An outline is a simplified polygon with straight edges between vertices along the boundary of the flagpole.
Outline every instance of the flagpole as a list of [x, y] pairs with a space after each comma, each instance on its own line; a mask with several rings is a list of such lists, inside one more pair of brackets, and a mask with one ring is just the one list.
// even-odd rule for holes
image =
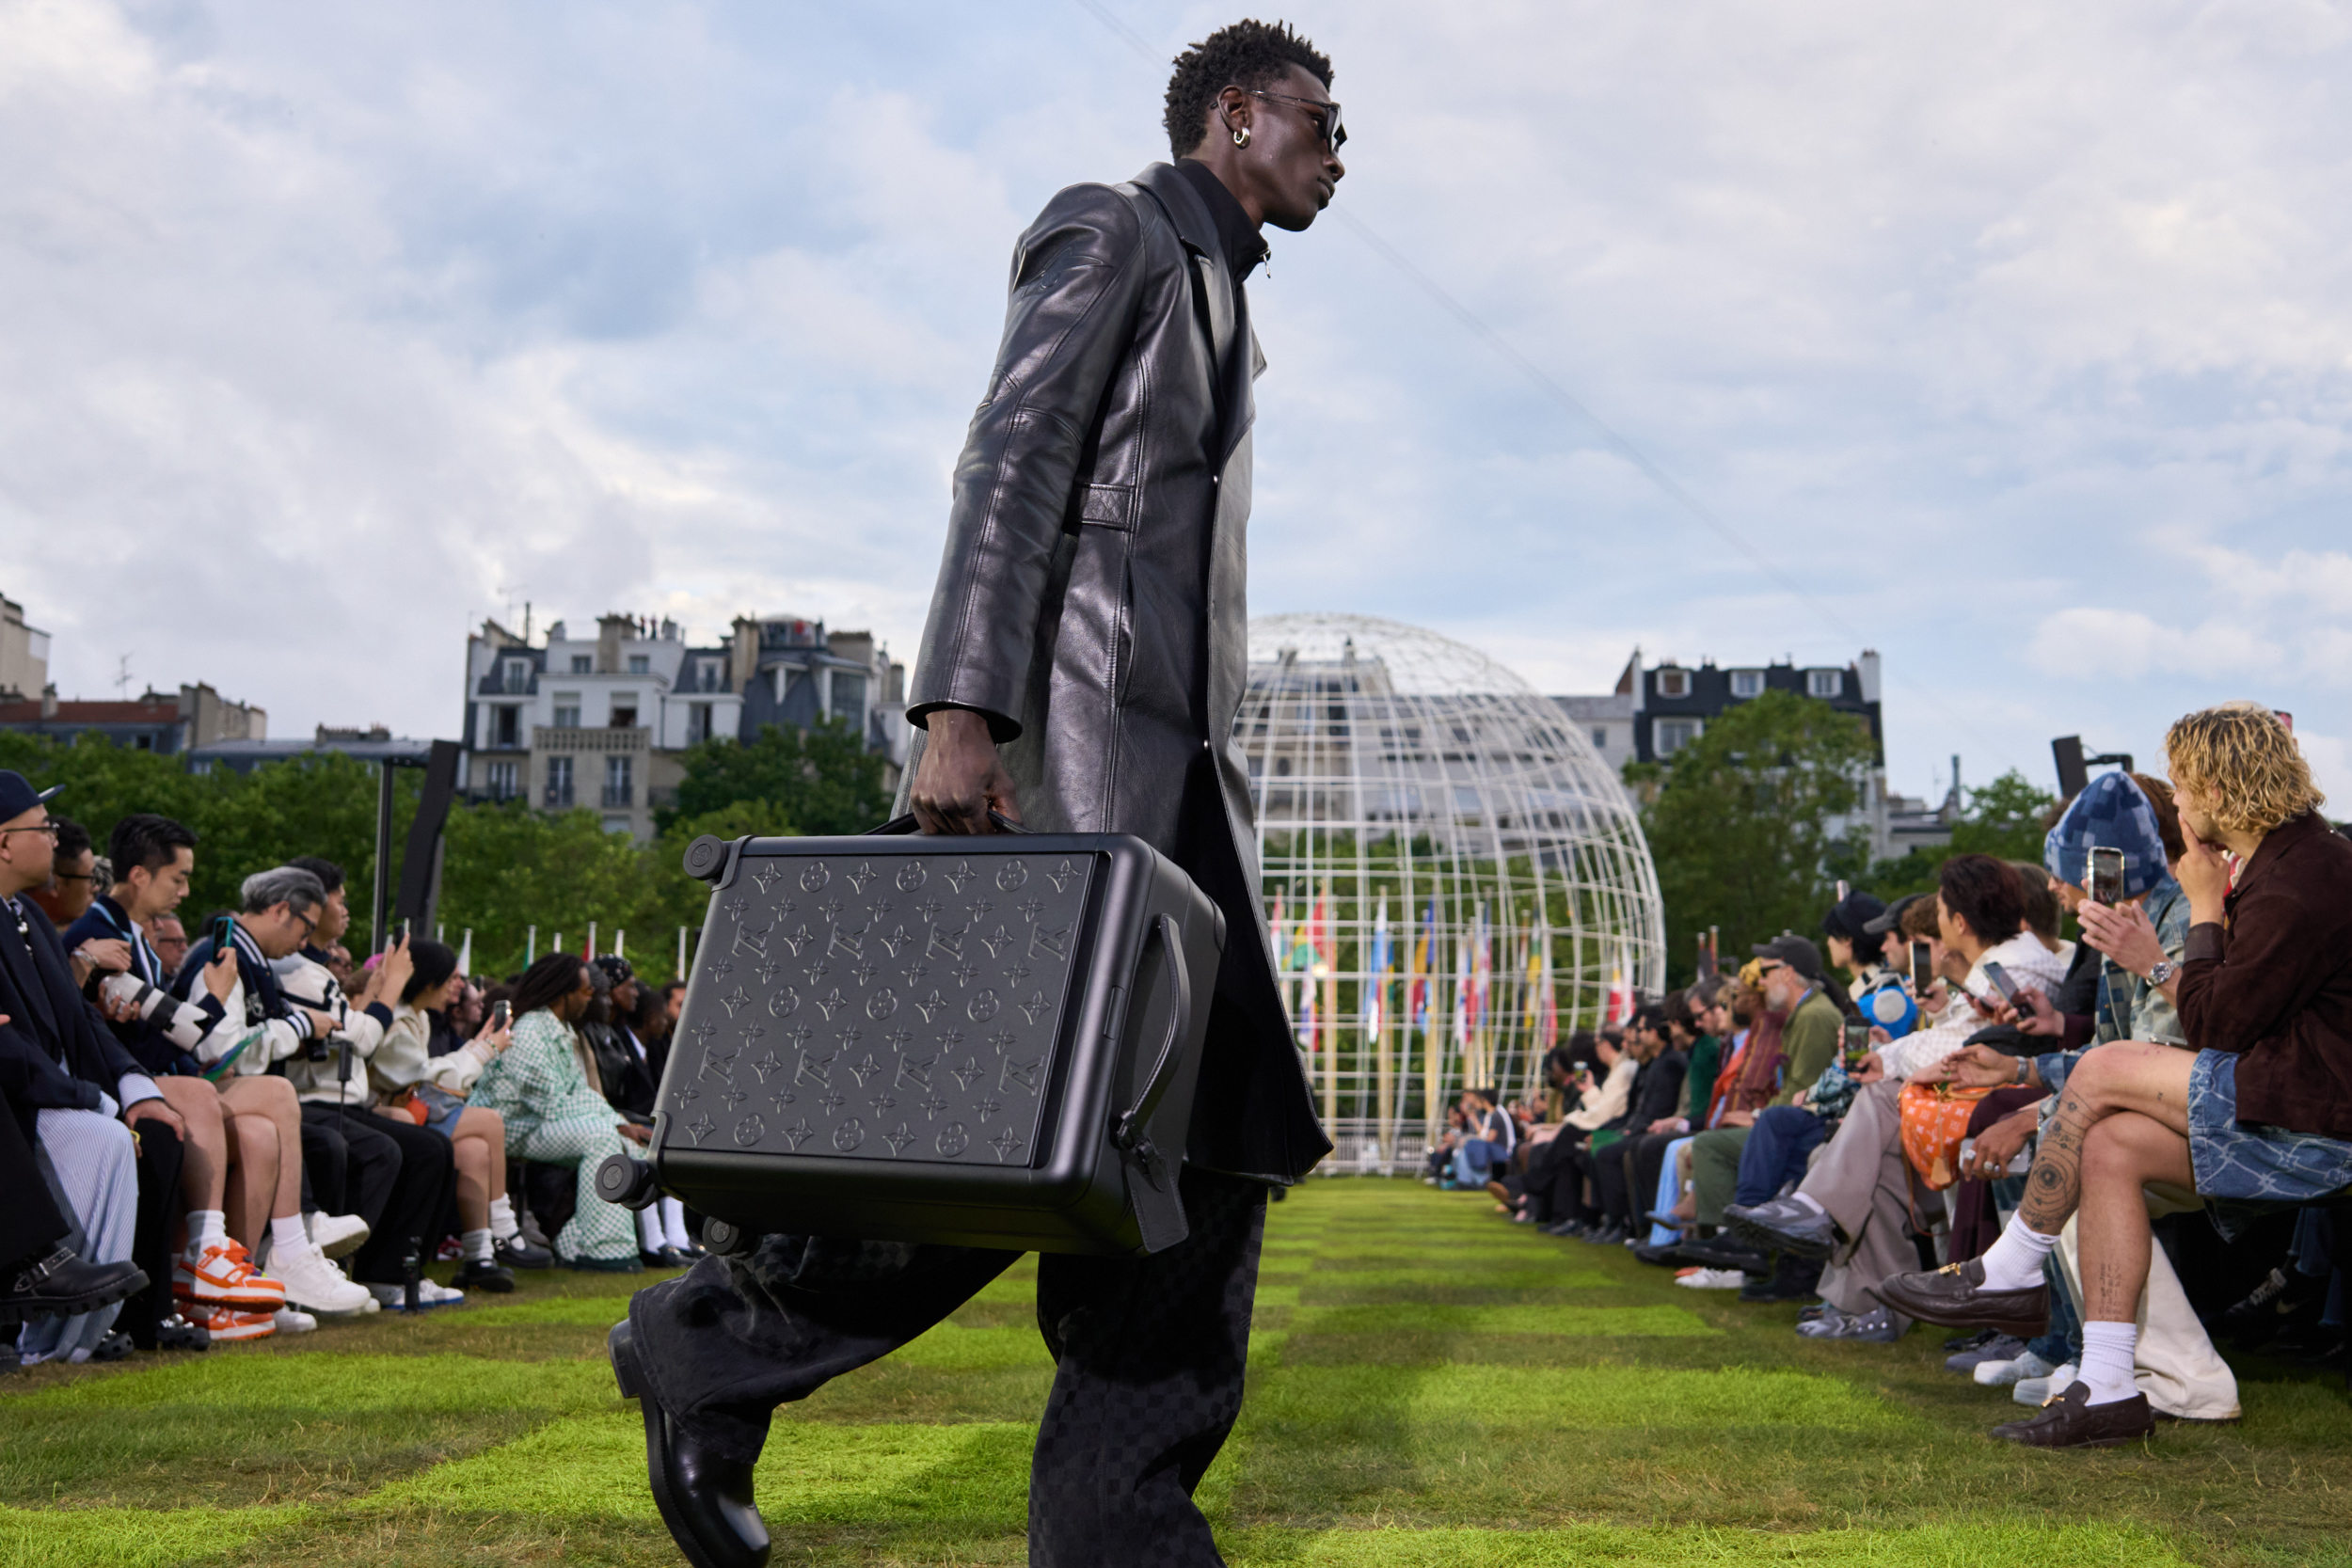
[[1374, 958], [1367, 983], [1372, 999], [1373, 1037], [1365, 1042], [1376, 1052], [1376, 1094], [1377, 1143], [1385, 1171], [1393, 1164], [1396, 1072], [1391, 1052], [1391, 1040], [1385, 978], [1389, 964], [1389, 935], [1387, 903], [1384, 895], [1377, 906], [1373, 951]]
[[1310, 985], [1319, 979], [1321, 994], [1320, 1040], [1323, 1066], [1322, 1084], [1323, 1116], [1327, 1128], [1338, 1125], [1337, 1046], [1338, 1042], [1337, 984], [1334, 961], [1337, 944], [1333, 934], [1327, 880], [1321, 885], [1318, 896], [1314, 968], [1318, 974], [1311, 971]]

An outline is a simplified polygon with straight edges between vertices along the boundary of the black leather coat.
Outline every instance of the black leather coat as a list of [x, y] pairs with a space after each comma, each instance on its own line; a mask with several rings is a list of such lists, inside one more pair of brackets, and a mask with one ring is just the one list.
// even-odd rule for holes
[[1171, 165], [1154, 165], [1124, 185], [1075, 185], [1057, 195], [1017, 245], [1002, 346], [957, 467], [946, 545], [910, 695], [919, 761], [923, 716], [946, 705], [986, 714], [1031, 830], [1131, 832], [1170, 855], [1225, 909], [1229, 929], [1187, 1157], [1209, 1168], [1289, 1180], [1328, 1152], [1279, 996], [1262, 908], [1247, 770], [1232, 729], [1247, 680], [1246, 531], [1250, 499], [1252, 382], [1263, 364], [1206, 203]]

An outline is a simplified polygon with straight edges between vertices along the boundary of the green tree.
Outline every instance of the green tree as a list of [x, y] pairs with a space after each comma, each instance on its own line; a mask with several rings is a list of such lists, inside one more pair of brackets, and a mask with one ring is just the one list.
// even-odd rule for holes
[[1831, 820], [1856, 810], [1860, 780], [1875, 754], [1866, 723], [1821, 702], [1788, 692], [1772, 691], [1725, 711], [1665, 767], [1633, 782], [1659, 784], [1644, 815], [1666, 916], [1670, 980], [1687, 982], [1695, 934], [1715, 925], [1733, 955], [1787, 928], [1809, 933], [1817, 925], [1830, 895]]
[[691, 749], [686, 756], [675, 805], [659, 814], [659, 825], [665, 832], [677, 821], [704, 816], [739, 802], [756, 801], [773, 809], [799, 832], [823, 835], [858, 833], [885, 818], [892, 802], [883, 785], [885, 758], [866, 749], [861, 736], [843, 722], [827, 719], [809, 730], [767, 725], [747, 744], [715, 738]]
[[2042, 820], [2057, 800], [2011, 768], [1979, 790], [1967, 791], [1963, 816], [1952, 825], [1950, 842], [1946, 846], [1914, 847], [1903, 856], [1867, 863], [1867, 848], [1856, 840], [1833, 859], [1833, 874], [1888, 901], [1936, 887], [1942, 863], [1956, 853], [1981, 853], [2010, 861], [2040, 863], [2045, 835]]

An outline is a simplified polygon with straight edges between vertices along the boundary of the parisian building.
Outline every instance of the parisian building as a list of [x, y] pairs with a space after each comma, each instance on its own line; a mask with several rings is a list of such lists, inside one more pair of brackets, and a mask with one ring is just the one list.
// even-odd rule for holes
[[809, 727], [823, 717], [841, 721], [887, 759], [886, 783], [895, 789], [907, 749], [903, 668], [868, 631], [830, 631], [821, 621], [799, 616], [739, 617], [724, 642], [692, 646], [676, 622], [612, 613], [598, 617], [592, 635], [575, 637], [564, 621], [549, 623], [543, 640], [512, 632], [493, 619], [469, 637], [460, 785], [469, 798], [484, 800], [525, 800], [541, 810], [592, 809], [609, 831], [650, 838], [657, 810], [674, 803], [687, 752], [713, 738], [747, 742], [768, 725]]

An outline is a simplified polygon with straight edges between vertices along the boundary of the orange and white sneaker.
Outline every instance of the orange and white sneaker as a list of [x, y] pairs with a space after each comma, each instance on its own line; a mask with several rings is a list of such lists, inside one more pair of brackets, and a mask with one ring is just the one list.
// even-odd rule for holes
[[173, 1290], [179, 1299], [205, 1306], [227, 1307], [266, 1316], [286, 1303], [282, 1283], [254, 1271], [247, 1250], [236, 1241], [226, 1240], [207, 1246], [193, 1264], [183, 1255], [174, 1268]]
[[246, 1311], [224, 1307], [197, 1307], [184, 1314], [190, 1322], [206, 1330], [213, 1341], [249, 1339], [269, 1336], [278, 1331], [277, 1314], [270, 1310]]

